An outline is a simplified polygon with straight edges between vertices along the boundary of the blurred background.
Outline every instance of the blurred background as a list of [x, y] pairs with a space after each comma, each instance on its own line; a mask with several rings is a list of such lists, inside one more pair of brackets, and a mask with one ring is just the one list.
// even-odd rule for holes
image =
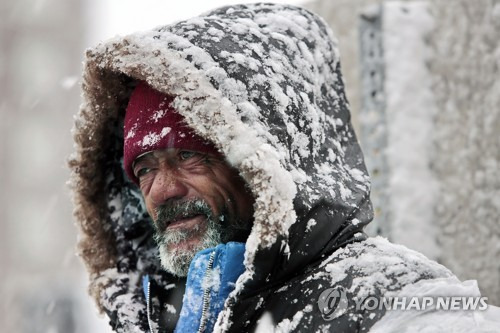
[[[422, 252], [453, 270], [462, 280], [477, 279], [482, 292], [493, 305], [500, 305], [500, 188], [500, 0], [452, 1], [296, 0], [279, 2], [304, 6], [321, 15], [332, 27], [339, 40], [344, 75], [354, 123], [373, 179], [373, 196], [376, 218], [367, 231], [372, 235], [378, 234]], [[79, 87], [84, 50], [108, 38], [194, 16], [217, 6], [241, 2], [224, 0], [185, 1], [73, 0], [0, 0], [0, 332], [110, 332], [106, 319], [99, 316], [86, 292], [87, 277], [83, 265], [75, 254], [77, 231], [72, 214], [71, 196], [65, 184], [69, 175], [65, 161], [72, 151], [71, 127], [81, 101]]]

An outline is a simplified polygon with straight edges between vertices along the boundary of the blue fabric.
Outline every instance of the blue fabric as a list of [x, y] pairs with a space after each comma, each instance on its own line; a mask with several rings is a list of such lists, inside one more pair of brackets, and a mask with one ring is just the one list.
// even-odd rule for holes
[[[203, 303], [203, 293], [206, 287], [210, 287], [209, 300], [209, 308], [206, 325], [205, 332], [212, 332], [216, 320], [228, 296], [234, 289], [236, 280], [244, 272], [244, 266], [243, 262], [245, 249], [245, 244], [233, 242], [225, 244], [221, 244], [214, 248], [202, 250], [198, 252], [191, 263], [188, 274], [182, 308], [175, 332], [196, 332], [200, 325]], [[205, 277], [210, 255], [215, 251], [213, 267], [209, 275]]]
[[149, 275], [144, 275], [142, 279], [142, 283], [144, 295], [146, 300], [148, 300], [148, 291], [149, 279]]

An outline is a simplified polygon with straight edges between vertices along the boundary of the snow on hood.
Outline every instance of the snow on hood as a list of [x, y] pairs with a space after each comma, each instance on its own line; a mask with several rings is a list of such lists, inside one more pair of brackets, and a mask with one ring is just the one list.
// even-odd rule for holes
[[275, 4], [253, 4], [219, 8], [201, 16], [151, 30], [109, 40], [86, 52], [83, 79], [83, 103], [74, 126], [75, 153], [70, 160], [72, 187], [74, 191], [75, 215], [81, 228], [80, 252], [91, 275], [91, 289], [101, 307], [107, 307], [100, 291], [115, 280], [158, 270], [155, 245], [150, 239], [151, 228], [137, 188], [126, 179], [121, 166], [124, 109], [136, 81], [143, 80], [159, 91], [175, 96], [174, 106], [198, 134], [212, 141], [248, 183], [256, 199], [253, 229], [248, 239], [245, 256], [246, 271], [240, 278], [233, 297], [249, 286], [257, 286], [265, 279], [280, 278], [349, 242], [363, 238], [362, 229], [373, 217], [369, 196], [370, 185], [362, 154], [351, 126], [349, 108], [344, 91], [336, 39], [323, 20], [302, 8]]

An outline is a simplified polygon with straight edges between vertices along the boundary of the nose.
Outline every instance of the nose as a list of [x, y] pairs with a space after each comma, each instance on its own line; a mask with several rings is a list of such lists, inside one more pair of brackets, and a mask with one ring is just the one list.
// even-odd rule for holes
[[182, 179], [171, 168], [165, 167], [160, 168], [155, 176], [154, 180], [149, 192], [149, 196], [152, 202], [155, 207], [167, 203], [165, 202], [181, 199], [186, 196], [188, 192], [188, 188]]

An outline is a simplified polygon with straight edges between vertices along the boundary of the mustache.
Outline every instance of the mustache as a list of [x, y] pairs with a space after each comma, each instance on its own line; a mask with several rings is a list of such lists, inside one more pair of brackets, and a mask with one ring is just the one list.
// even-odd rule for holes
[[181, 219], [193, 217], [199, 215], [205, 215], [209, 221], [213, 216], [212, 210], [206, 201], [201, 199], [192, 199], [194, 200], [180, 201], [162, 205], [156, 208], [156, 217], [155, 226], [159, 231], [163, 231], [167, 228], [169, 224], [173, 222]]

